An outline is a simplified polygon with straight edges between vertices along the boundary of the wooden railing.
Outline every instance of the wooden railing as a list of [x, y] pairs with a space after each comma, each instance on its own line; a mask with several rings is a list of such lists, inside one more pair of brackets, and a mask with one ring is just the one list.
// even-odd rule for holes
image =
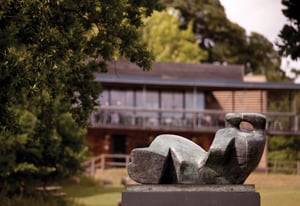
[[276, 173], [291, 174], [295, 174], [300, 175], [300, 161], [289, 161], [269, 160], [268, 163], [268, 173]]
[[[164, 129], [191, 130], [200, 131], [198, 130], [215, 131], [224, 127], [224, 117], [227, 112], [220, 110], [199, 110], [177, 109], [148, 109], [142, 108], [120, 107], [104, 107], [98, 111], [91, 114], [89, 121], [91, 127], [131, 128], [148, 129]], [[294, 134], [298, 133], [298, 116], [292, 112], [265, 112], [263, 113], [267, 118], [267, 131], [271, 133], [273, 132]]]
[[130, 157], [129, 155], [121, 154], [101, 154], [83, 162], [83, 164], [82, 164], [85, 169], [85, 173], [88, 175], [91, 175], [95, 173], [97, 169], [101, 169], [116, 168], [116, 167], [121, 168], [126, 168], [128, 165], [130, 161]]

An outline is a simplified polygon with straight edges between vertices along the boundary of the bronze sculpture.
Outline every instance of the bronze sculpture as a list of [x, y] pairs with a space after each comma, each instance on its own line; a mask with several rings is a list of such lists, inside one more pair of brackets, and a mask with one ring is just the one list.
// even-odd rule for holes
[[[128, 167], [128, 173], [131, 178], [139, 183], [148, 184], [242, 184], [248, 176], [257, 166], [263, 153], [265, 142], [265, 131], [266, 119], [264, 115], [256, 113], [228, 113], [225, 117], [226, 127], [217, 131], [214, 139], [209, 151], [206, 151], [192, 141], [176, 135], [158, 135], [148, 148], [144, 148], [134, 149], [131, 153], [131, 162]], [[253, 130], [249, 131], [240, 129], [241, 122], [248, 122], [253, 126]]]

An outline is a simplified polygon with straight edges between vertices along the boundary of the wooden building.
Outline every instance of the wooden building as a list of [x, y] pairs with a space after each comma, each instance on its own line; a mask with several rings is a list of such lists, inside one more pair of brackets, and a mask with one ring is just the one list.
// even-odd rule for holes
[[[137, 147], [146, 147], [158, 134], [176, 134], [190, 139], [208, 150], [217, 130], [224, 127], [224, 115], [228, 112], [259, 112], [265, 114], [268, 119], [267, 135], [279, 135], [299, 134], [298, 127], [298, 115], [296, 111], [296, 104], [295, 95], [300, 89], [300, 85], [290, 84], [267, 83], [263, 76], [244, 76], [244, 66], [236, 65], [194, 64], [172, 63], [154, 63], [151, 71], [146, 71], [127, 61], [120, 60], [109, 64], [108, 73], [96, 73], [96, 82], [102, 82], [103, 92], [99, 97], [102, 106], [89, 117], [90, 125], [87, 135], [87, 139], [91, 144], [94, 155], [105, 154], [129, 154], [131, 150]], [[268, 94], [274, 92], [278, 95], [278, 103], [286, 99], [289, 106], [289, 111], [270, 111], [268, 107]]]

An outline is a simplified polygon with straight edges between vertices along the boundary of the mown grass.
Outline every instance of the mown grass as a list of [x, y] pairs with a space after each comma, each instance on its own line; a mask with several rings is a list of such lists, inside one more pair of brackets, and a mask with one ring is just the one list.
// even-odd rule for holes
[[[93, 179], [91, 178], [81, 177], [80, 183], [70, 180], [58, 183], [63, 187], [63, 191], [67, 194], [65, 198], [60, 198], [43, 196], [31, 198], [21, 198], [17, 197], [10, 199], [1, 197], [1, 206], [37, 206], [41, 205], [46, 206], [117, 206], [121, 199], [121, 193], [126, 189], [121, 183], [121, 179], [128, 174], [125, 169], [117, 169], [113, 170], [107, 170], [98, 172]], [[252, 173], [245, 183], [246, 184], [254, 184], [257, 192], [259, 192], [261, 197], [261, 206], [290, 206], [299, 205], [300, 199], [300, 175], [265, 174], [257, 173]], [[103, 185], [103, 179], [111, 183], [110, 185]]]
[[[267, 174], [259, 173], [252, 173], [245, 183], [246, 184], [254, 184], [257, 192], [259, 192], [261, 197], [261, 206], [291, 206], [298, 205], [300, 201], [300, 175]], [[122, 177], [127, 174], [125, 170], [107, 170], [103, 171], [99, 171], [95, 176], [99, 181], [102, 179], [112, 179], [112, 185], [108, 187], [103, 187], [91, 189], [86, 188], [86, 193], [84, 194], [90, 193], [90, 195], [80, 195], [75, 198], [77, 200], [81, 203], [87, 206], [116, 206], [118, 202], [121, 198], [121, 192], [125, 190], [125, 189], [120, 183]]]
[[82, 206], [84, 205], [80, 205], [78, 201], [74, 201], [73, 199], [67, 199], [60, 197], [55, 197], [46, 195], [36, 196], [38, 195], [23, 197], [16, 196], [12, 197], [8, 197], [2, 194], [1, 196], [0, 194], [0, 205], [3, 206]]
[[294, 175], [272, 174], [260, 174], [254, 173], [247, 179], [246, 184], [255, 184], [256, 191], [260, 193], [261, 199], [261, 206], [290, 206], [299, 205], [300, 199], [300, 175]]
[[67, 187], [63, 190], [68, 194], [68, 198], [70, 198], [78, 203], [78, 204], [86, 206], [116, 206], [121, 199], [121, 194], [123, 190], [124, 192], [124, 187], [118, 186], [120, 187], [112, 186], [105, 187], [98, 185], [100, 186], [82, 186], [79, 185], [71, 187]]
[[89, 196], [78, 198], [76, 198], [74, 199], [78, 201], [76, 202], [86, 206], [117, 206], [118, 204], [121, 200], [121, 192], [119, 188], [114, 189], [116, 190], [110, 190], [110, 192], [102, 192], [96, 195]]
[[270, 189], [259, 189], [258, 191], [260, 192], [261, 198], [261, 206], [294, 206], [299, 205], [300, 199], [300, 190], [290, 189], [274, 189], [268, 188]]
[[[300, 201], [300, 175], [267, 174], [259, 173], [252, 173], [244, 184], [254, 184], [257, 192], [259, 192], [261, 197], [261, 206], [290, 206], [298, 205]], [[126, 169], [113, 169], [109, 170], [100, 171], [95, 175], [96, 181], [95, 179], [94, 185], [89, 183], [89, 186], [84, 186], [84, 180], [80, 187], [80, 185], [74, 186], [68, 191], [78, 202], [87, 206], [116, 206], [121, 199], [121, 192], [125, 190], [124, 186], [120, 185], [121, 178], [127, 175]], [[101, 180], [111, 180], [112, 185], [105, 187], [100, 185]]]
[[[121, 178], [124, 176], [120, 174], [125, 170], [114, 170], [110, 171], [108, 170], [106, 171], [102, 171], [100, 177], [94, 177], [94, 179], [83, 177], [81, 178], [80, 183], [76, 183], [72, 181], [69, 181], [62, 183], [63, 187], [63, 191], [67, 194], [67, 197], [74, 201], [78, 204], [86, 206], [117, 206], [121, 199], [121, 193], [126, 189], [121, 183]], [[110, 173], [111, 180], [111, 184], [107, 185], [103, 185], [103, 179], [107, 180], [109, 176], [103, 176], [104, 173]]]
[[[124, 170], [115, 170], [109, 171], [109, 170], [101, 172], [100, 177], [88, 178], [84, 176], [80, 177], [80, 182], [78, 182], [78, 178], [75, 182], [73, 179], [66, 180], [59, 182], [53, 182], [52, 185], [58, 185], [62, 186], [62, 191], [67, 195], [65, 196], [56, 197], [47, 192], [34, 192], [29, 195], [18, 195], [11, 197], [6, 196], [5, 193], [0, 193], [0, 206], [95, 206], [116, 206], [121, 200], [121, 192], [125, 189], [123, 185], [121, 185], [121, 178], [128, 173]], [[102, 182], [103, 179], [109, 180], [107, 179], [111, 178], [111, 185], [105, 186]]]

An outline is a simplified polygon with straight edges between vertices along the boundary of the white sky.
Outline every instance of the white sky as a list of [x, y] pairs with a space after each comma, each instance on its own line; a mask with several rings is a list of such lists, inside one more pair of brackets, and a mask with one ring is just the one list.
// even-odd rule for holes
[[[280, 0], [220, 0], [221, 4], [224, 6], [227, 17], [233, 22], [238, 24], [243, 27], [246, 31], [248, 35], [253, 31], [257, 32], [263, 35], [267, 38], [274, 43], [278, 39], [278, 35], [283, 25], [287, 22], [286, 18], [281, 11], [283, 7]], [[300, 62], [293, 62], [283, 58], [281, 68], [288, 72], [290, 67], [296, 68], [300, 68]], [[300, 80], [296, 82], [300, 82]]]

